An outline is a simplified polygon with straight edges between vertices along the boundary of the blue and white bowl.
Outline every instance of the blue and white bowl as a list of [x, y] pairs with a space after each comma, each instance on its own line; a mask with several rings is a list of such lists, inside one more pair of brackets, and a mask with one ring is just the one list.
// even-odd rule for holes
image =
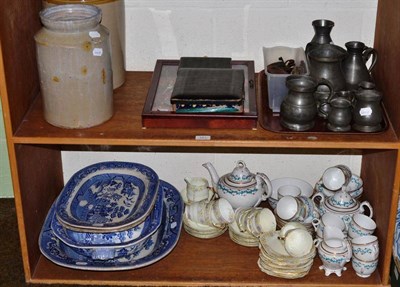
[[159, 182], [159, 178], [154, 170], [142, 164], [126, 162], [109, 161], [111, 162], [102, 162], [88, 166], [75, 173], [67, 183], [61, 192], [55, 204], [55, 212], [58, 220], [65, 228], [81, 232], [87, 232], [102, 233], [119, 231], [128, 229], [138, 225], [144, 221], [150, 213], [154, 206], [156, 201]]
[[155, 205], [149, 216], [140, 224], [126, 230], [104, 233], [82, 232], [71, 230], [60, 224], [55, 215], [51, 223], [51, 227], [55, 235], [56, 236], [67, 245], [78, 247], [94, 247], [111, 246], [116, 247], [125, 245], [149, 237], [160, 227], [162, 219], [163, 209], [163, 191], [160, 185]]

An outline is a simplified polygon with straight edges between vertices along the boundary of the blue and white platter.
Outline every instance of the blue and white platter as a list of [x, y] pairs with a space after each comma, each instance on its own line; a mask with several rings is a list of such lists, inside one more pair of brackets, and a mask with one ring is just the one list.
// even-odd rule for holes
[[59, 239], [68, 245], [73, 247], [89, 249], [100, 248], [100, 249], [109, 247], [116, 248], [128, 248], [133, 246], [131, 245], [152, 236], [160, 226], [162, 221], [164, 205], [163, 198], [164, 197], [161, 185], [159, 185], [159, 190], [157, 194], [157, 199], [153, 209], [145, 221], [138, 225], [129, 229], [120, 231], [104, 233], [100, 233], [80, 232], [68, 229], [61, 225], [54, 214], [51, 224], [52, 231]]
[[56, 202], [55, 212], [59, 222], [66, 228], [82, 232], [114, 232], [120, 230], [125, 230], [140, 224], [149, 214], [154, 206], [156, 200], [158, 189], [158, 177], [155, 171], [144, 165], [136, 163], [111, 161], [97, 163], [86, 167], [75, 173], [67, 183], [61, 192]]
[[48, 214], [39, 237], [39, 246], [41, 251], [44, 256], [54, 263], [61, 266], [74, 269], [98, 271], [114, 271], [135, 269], [147, 266], [157, 262], [169, 254], [173, 250], [177, 243], [181, 232], [183, 211], [184, 205], [179, 192], [169, 183], [160, 180], [160, 185], [164, 196], [165, 218], [164, 222], [160, 227], [162, 231], [152, 250], [149, 254], [141, 258], [137, 259], [137, 254], [133, 254], [108, 260], [96, 260], [86, 256], [79, 254], [72, 250], [56, 236], [54, 234], [51, 228], [51, 223], [55, 210], [55, 205], [53, 205]]

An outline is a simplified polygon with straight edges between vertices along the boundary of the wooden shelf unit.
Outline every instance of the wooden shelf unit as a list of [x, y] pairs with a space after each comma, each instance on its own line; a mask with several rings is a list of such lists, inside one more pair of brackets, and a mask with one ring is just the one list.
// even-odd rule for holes
[[[400, 160], [399, 151], [400, 117], [397, 100], [400, 87], [396, 65], [400, 60], [399, 52], [400, 2], [393, 0], [379, 1], [376, 30], [375, 46], [380, 56], [375, 72], [378, 87], [382, 90], [390, 121], [388, 129], [384, 133], [358, 135], [275, 133], [264, 130], [260, 127], [254, 130], [169, 129], [142, 129], [141, 114], [151, 78], [151, 73], [141, 72], [129, 72], [124, 86], [115, 91], [115, 114], [111, 120], [99, 126], [83, 130], [69, 130], [53, 127], [44, 120], [42, 109], [33, 36], [41, 28], [38, 16], [41, 6], [41, 0], [10, 1], [0, 1], [0, 92], [4, 116], [25, 275], [27, 283], [55, 283], [111, 285], [159, 285], [186, 286], [190, 285], [241, 286], [247, 285], [282, 286], [388, 286], [390, 264], [400, 179]], [[378, 270], [369, 278], [361, 279], [349, 268], [341, 278], [334, 276], [325, 277], [319, 269], [320, 261], [316, 259], [311, 271], [304, 279], [286, 280], [269, 276], [261, 272], [256, 265], [258, 248], [246, 248], [233, 243], [226, 234], [216, 239], [204, 240], [193, 238], [183, 231], [177, 246], [170, 255], [155, 264], [138, 270], [111, 272], [93, 272], [73, 270], [57, 266], [40, 254], [37, 241], [42, 224], [49, 208], [63, 186], [61, 151], [83, 149], [89, 146], [101, 150], [102, 145], [107, 145], [109, 150], [136, 150], [145, 147], [150, 150], [165, 151], [186, 150], [204, 152], [223, 152], [233, 151], [244, 152], [334, 154], [341, 152], [362, 155], [361, 175], [364, 180], [365, 191], [363, 198], [372, 204], [378, 227], [376, 232], [380, 241], [381, 250]], [[196, 135], [210, 135], [212, 139], [205, 141], [196, 141]]]

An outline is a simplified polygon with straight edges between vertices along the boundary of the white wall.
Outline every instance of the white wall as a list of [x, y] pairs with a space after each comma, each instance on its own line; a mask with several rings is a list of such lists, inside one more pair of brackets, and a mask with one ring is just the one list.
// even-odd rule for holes
[[[295, 47], [304, 46], [310, 41], [314, 34], [311, 23], [315, 19], [329, 19], [336, 22], [331, 34], [334, 43], [343, 47], [345, 42], [353, 40], [362, 41], [369, 46], [373, 46], [377, 0], [234, 0], [125, 0], [126, 24], [126, 68], [131, 71], [153, 70], [157, 59], [178, 59], [182, 56], [227, 56], [237, 60], [255, 60], [256, 72], [263, 69], [262, 47], [281, 45]], [[63, 152], [64, 176], [66, 181], [75, 171], [91, 163], [106, 160], [126, 160], [144, 163], [155, 169], [161, 178], [170, 182], [180, 189], [184, 186], [183, 177], [188, 176], [209, 176], [201, 164], [210, 160], [222, 175], [233, 170], [236, 160], [243, 159], [252, 172], [260, 171], [266, 173], [271, 179], [289, 176], [301, 178], [315, 185], [325, 168], [339, 163], [348, 165], [354, 173], [360, 173], [361, 157], [357, 155], [300, 155], [212, 154], [140, 153], [123, 153]]]
[[164, 59], [169, 58], [176, 59], [182, 56], [227, 56], [237, 60], [255, 60], [257, 72], [263, 69], [262, 46], [284, 45], [294, 47], [305, 46], [312, 38], [314, 34], [311, 23], [314, 19], [329, 19], [336, 22], [331, 34], [334, 43], [343, 46], [347, 41], [356, 40], [362, 41], [368, 45], [373, 45], [376, 14], [377, 0], [244, 0], [148, 0], [144, 1], [132, 0], [125, 0], [126, 12], [126, 61], [128, 70], [152, 70], [157, 59]]
[[271, 180], [282, 177], [296, 177], [305, 180], [314, 186], [319, 179], [326, 168], [339, 164], [345, 164], [356, 174], [360, 173], [361, 156], [339, 155], [299, 155], [287, 154], [283, 155], [269, 154], [213, 154], [193, 153], [189, 154], [177, 153], [151, 153], [143, 152], [139, 153], [113, 152], [63, 152], [64, 176], [65, 182], [78, 170], [90, 164], [102, 161], [108, 161], [112, 160], [138, 162], [149, 166], [155, 170], [161, 179], [165, 180], [173, 184], [176, 188], [181, 189], [185, 187], [184, 178], [198, 176], [205, 177], [211, 182], [209, 174], [202, 164], [209, 161], [213, 164], [220, 176], [232, 172], [238, 160], [244, 160], [250, 171], [254, 173], [259, 172], [265, 173]]

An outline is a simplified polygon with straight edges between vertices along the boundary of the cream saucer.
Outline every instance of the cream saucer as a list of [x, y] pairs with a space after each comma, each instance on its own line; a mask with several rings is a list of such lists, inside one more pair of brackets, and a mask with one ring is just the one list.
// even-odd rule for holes
[[183, 218], [183, 226], [186, 232], [195, 237], [205, 239], [210, 238], [214, 238], [223, 234], [227, 229], [227, 225], [222, 226], [220, 227], [204, 225], [204, 224], [197, 223], [191, 220], [187, 217], [186, 213], [184, 213]]

